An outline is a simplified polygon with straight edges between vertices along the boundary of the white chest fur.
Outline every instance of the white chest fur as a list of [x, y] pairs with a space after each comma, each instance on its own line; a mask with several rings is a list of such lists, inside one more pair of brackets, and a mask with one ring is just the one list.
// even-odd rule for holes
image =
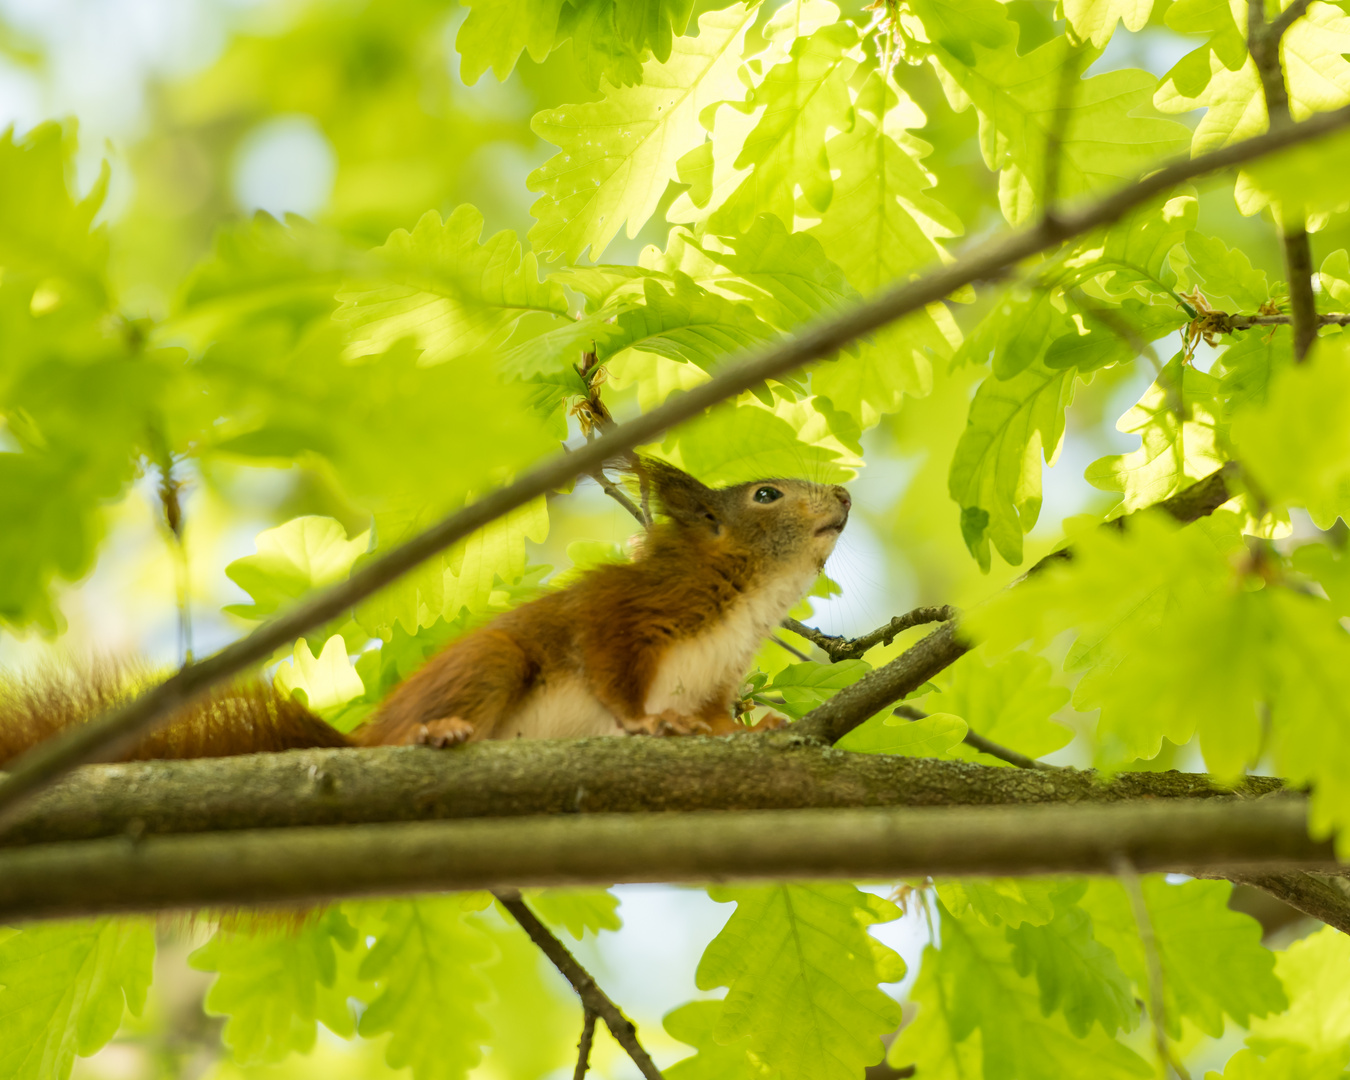
[[645, 713], [656, 716], [668, 709], [682, 715], [693, 715], [712, 699], [726, 696], [746, 673], [759, 646], [806, 591], [817, 574], [816, 567], [807, 565], [794, 572], [778, 576], [756, 591], [744, 595], [721, 620], [702, 633], [673, 644], [661, 658], [645, 703]]
[[579, 675], [550, 682], [531, 693], [516, 712], [505, 719], [491, 734], [493, 739], [536, 738], [570, 738], [603, 735], [617, 735], [625, 733], [612, 713], [592, 695]]

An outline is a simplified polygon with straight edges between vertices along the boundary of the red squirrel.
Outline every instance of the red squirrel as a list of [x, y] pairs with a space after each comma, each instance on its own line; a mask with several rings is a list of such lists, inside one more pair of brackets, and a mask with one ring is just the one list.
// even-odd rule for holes
[[[300, 704], [260, 682], [218, 690], [142, 742], [126, 759], [206, 757], [310, 747], [428, 744], [438, 746], [488, 739], [574, 737], [589, 735], [727, 733], [747, 730], [732, 713], [738, 687], [759, 646], [816, 579], [846, 523], [851, 502], [845, 488], [787, 479], [764, 480], [713, 489], [665, 462], [642, 457], [633, 467], [648, 483], [666, 517], [646, 534], [632, 563], [596, 566], [570, 585], [509, 611], [450, 643], [389, 694], [369, 720], [346, 737]], [[40, 740], [93, 715], [125, 693], [125, 680], [111, 674], [74, 683], [48, 679], [0, 690], [0, 766]]]

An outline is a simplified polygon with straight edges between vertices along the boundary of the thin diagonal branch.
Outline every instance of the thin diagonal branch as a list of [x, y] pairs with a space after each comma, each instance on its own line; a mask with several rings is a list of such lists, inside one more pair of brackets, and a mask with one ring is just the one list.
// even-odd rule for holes
[[644, 529], [650, 526], [640, 507], [633, 503], [626, 493], [611, 481], [602, 469], [597, 469], [589, 474], [598, 484], [606, 494], [631, 514]]
[[[974, 749], [1004, 761], [1018, 768], [1057, 772], [1062, 771], [1061, 767], [1046, 763], [992, 741], [968, 728], [963, 741]], [[925, 719], [927, 714], [916, 708], [902, 705], [893, 710], [895, 714], [911, 720]]]
[[[1273, 24], [1265, 24], [1264, 0], [1248, 0], [1248, 46], [1259, 74], [1272, 132], [1293, 127], [1280, 51], [1282, 36], [1291, 24], [1306, 12], [1309, 0], [1296, 0]], [[1284, 220], [1280, 214], [1281, 236], [1287, 272], [1293, 329], [1293, 353], [1295, 362], [1303, 362], [1316, 336], [1318, 322], [1312, 285], [1313, 267], [1311, 247], [1301, 211], [1297, 221]]]
[[[602, 1018], [617, 1042], [621, 1045], [647, 1080], [662, 1080], [662, 1075], [638, 1040], [635, 1026], [600, 988], [594, 979], [536, 916], [516, 889], [498, 889], [492, 894], [521, 926], [534, 942], [572, 986], [581, 1000], [591, 1025], [583, 1034], [587, 1060], [589, 1055], [589, 1041], [587, 1036], [593, 1029], [593, 1016]], [[584, 1076], [585, 1068], [579, 1059], [576, 1076]]]
[[20, 760], [0, 786], [0, 823], [19, 800], [48, 785], [81, 763], [117, 756], [182, 707], [216, 685], [258, 663], [311, 628], [331, 620], [440, 551], [487, 524], [652, 439], [669, 428], [759, 384], [834, 353], [852, 341], [976, 281], [1002, 276], [1009, 267], [1065, 240], [1116, 221], [1128, 211], [1187, 181], [1273, 153], [1350, 125], [1349, 107], [1326, 113], [1199, 156], [1178, 159], [1088, 205], [979, 244], [954, 261], [885, 290], [836, 316], [816, 321], [797, 334], [725, 367], [704, 382], [572, 451], [557, 456], [448, 517], [392, 551], [364, 565], [343, 582], [325, 589], [205, 660], [192, 665], [127, 704], [39, 746]]
[[809, 662], [811, 658], [791, 644], [777, 635], [772, 635], [771, 640], [785, 650], [802, 662]]
[[1120, 853], [1114, 859], [1115, 873], [1127, 893], [1133, 913], [1145, 958], [1149, 988], [1148, 1011], [1151, 1021], [1161, 1071], [1163, 1075], [1169, 1065], [1181, 1080], [1190, 1080], [1189, 1074], [1171, 1052], [1166, 1032], [1164, 986], [1164, 976], [1153, 926], [1135, 866], [1127, 855]]
[[578, 1056], [572, 1080], [583, 1080], [589, 1070], [591, 1051], [597, 1014], [587, 1007], [584, 1012], [583, 1030], [578, 1044]]
[[867, 652], [878, 645], [889, 645], [898, 634], [916, 626], [953, 619], [957, 613], [955, 608], [945, 605], [919, 607], [903, 615], [894, 617], [885, 625], [855, 639], [826, 634], [791, 618], [783, 620], [782, 626], [817, 645], [827, 654], [832, 662], [860, 658]]

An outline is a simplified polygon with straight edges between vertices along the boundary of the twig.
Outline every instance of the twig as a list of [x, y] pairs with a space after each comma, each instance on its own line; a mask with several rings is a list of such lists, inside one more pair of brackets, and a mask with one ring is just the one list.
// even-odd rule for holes
[[771, 640], [781, 647], [799, 660], [805, 662], [810, 662], [809, 656], [777, 635], [772, 635]]
[[[1018, 768], [1057, 772], [1062, 771], [1062, 767], [1043, 762], [989, 740], [969, 728], [962, 741], [978, 751], [1002, 760]], [[928, 714], [914, 707], [901, 705], [894, 710], [895, 714], [911, 720], [925, 719]]]
[[[617, 1042], [621, 1045], [647, 1080], [662, 1080], [662, 1075], [638, 1040], [635, 1027], [599, 987], [595, 980], [575, 959], [566, 948], [533, 913], [516, 889], [497, 889], [492, 894], [513, 917], [571, 985], [581, 999], [589, 1024], [583, 1032], [582, 1043], [589, 1058], [589, 1035], [593, 1030], [594, 1016], [602, 1018]], [[580, 1077], [587, 1071], [583, 1061], [579, 1059], [575, 1076]]]
[[1078, 210], [1068, 210], [1031, 227], [985, 241], [952, 262], [890, 287], [838, 315], [814, 323], [792, 336], [724, 367], [708, 380], [570, 452], [555, 457], [361, 567], [345, 581], [321, 591], [203, 661], [193, 664], [130, 702], [35, 748], [17, 764], [0, 786], [0, 824], [17, 801], [50, 784], [80, 763], [118, 756], [183, 706], [217, 684], [260, 662], [313, 627], [324, 624], [442, 550], [498, 518], [557, 488], [737, 394], [833, 353], [854, 340], [974, 282], [1000, 276], [1012, 265], [1070, 238], [1118, 220], [1123, 214], [1180, 184], [1325, 135], [1350, 124], [1350, 106], [1194, 157], [1184, 156]]
[[947, 621], [956, 617], [956, 608], [945, 606], [921, 606], [903, 615], [894, 617], [886, 625], [856, 638], [829, 635], [791, 618], [782, 621], [783, 627], [810, 641], [826, 652], [832, 662], [859, 658], [876, 645], [890, 645], [896, 636], [906, 630], [924, 624]]
[[583, 1080], [589, 1069], [592, 1044], [597, 1014], [589, 1008], [585, 1008], [584, 1013], [583, 1029], [578, 1045], [578, 1057], [574, 1071], [573, 1080]]
[[606, 494], [617, 502], [634, 517], [637, 522], [645, 528], [649, 527], [650, 523], [646, 518], [642, 509], [637, 506], [617, 485], [610, 481], [602, 469], [597, 469], [589, 474], [599, 485]]
[[[1293, 124], [1280, 56], [1281, 37], [1291, 24], [1306, 12], [1310, 0], [1296, 0], [1270, 26], [1265, 23], [1264, 0], [1248, 0], [1248, 46], [1261, 80], [1271, 131], [1288, 130]], [[1300, 211], [1297, 223], [1281, 218], [1281, 229], [1292, 311], [1294, 362], [1303, 362], [1316, 337], [1317, 321], [1314, 295], [1312, 285], [1313, 263], [1305, 219]]]
[[1149, 1012], [1153, 1028], [1155, 1043], [1159, 1058], [1159, 1071], [1164, 1077], [1169, 1064], [1181, 1080], [1190, 1080], [1189, 1074], [1171, 1052], [1166, 1034], [1163, 971], [1151, 920], [1135, 866], [1128, 856], [1120, 852], [1113, 859], [1115, 871], [1129, 898], [1145, 956], [1149, 985]]

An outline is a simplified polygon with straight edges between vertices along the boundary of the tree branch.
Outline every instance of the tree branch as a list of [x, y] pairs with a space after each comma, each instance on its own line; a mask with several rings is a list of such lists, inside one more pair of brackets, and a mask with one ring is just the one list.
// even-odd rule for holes
[[1345, 933], [1350, 933], [1350, 896], [1333, 882], [1305, 872], [1283, 873], [1239, 872], [1223, 876], [1236, 883], [1251, 885], [1264, 891], [1288, 905]]
[[[83, 767], [26, 805], [0, 836], [0, 848], [109, 837], [140, 841], [156, 835], [436, 820], [665, 811], [1098, 804], [1117, 802], [1234, 799], [1233, 793], [1204, 774], [1175, 772], [1124, 772], [1108, 778], [1089, 770], [1014, 770], [969, 762], [843, 752], [807, 742], [789, 731], [727, 737], [631, 738], [489, 741], [446, 751], [417, 747], [321, 749], [184, 761], [153, 761]], [[1243, 797], [1256, 798], [1284, 790], [1278, 778], [1249, 777], [1242, 788]]]
[[[1063, 771], [1062, 767], [1043, 762], [985, 738], [972, 730], [968, 729], [963, 739], [966, 744], [978, 751], [992, 756], [1018, 768], [1056, 772]], [[902, 705], [893, 710], [895, 714], [912, 720], [924, 719], [929, 715], [916, 708]]]
[[609, 480], [603, 469], [597, 469], [589, 474], [597, 483], [605, 493], [631, 514], [644, 529], [650, 524], [644, 515], [642, 509], [635, 504], [622, 489]]
[[591, 1052], [596, 1018], [596, 1014], [587, 1008], [584, 1013], [583, 1028], [578, 1045], [578, 1057], [574, 1072], [573, 1080], [583, 1080], [589, 1070]]
[[347, 580], [318, 593], [206, 659], [192, 665], [132, 701], [29, 752], [0, 786], [0, 823], [20, 799], [50, 784], [80, 763], [114, 757], [209, 688], [262, 661], [312, 627], [326, 623], [441, 550], [505, 514], [561, 486], [733, 396], [835, 352], [852, 341], [976, 281], [1000, 276], [1012, 265], [1062, 241], [1113, 222], [1132, 209], [1182, 183], [1336, 131], [1350, 123], [1349, 107], [1326, 113], [1199, 156], [1178, 159], [1084, 207], [1062, 211], [1028, 228], [980, 243], [953, 262], [886, 289], [837, 316], [815, 322], [788, 339], [728, 365], [702, 383], [572, 451], [557, 456], [450, 516], [398, 547], [358, 569]]
[[0, 921], [74, 917], [98, 913], [246, 905], [309, 905], [337, 897], [535, 886], [592, 886], [639, 882], [766, 881], [801, 878], [857, 880], [923, 876], [989, 876], [1111, 873], [1122, 852], [1142, 872], [1214, 873], [1336, 870], [1333, 843], [1309, 838], [1306, 800], [1279, 796], [1257, 800], [1211, 800], [1081, 806], [967, 807], [551, 816], [528, 820], [432, 821], [88, 840], [0, 850]]
[[592, 976], [575, 959], [566, 948], [533, 913], [516, 889], [498, 889], [492, 894], [521, 926], [540, 949], [569, 982], [582, 1001], [586, 1019], [575, 1076], [584, 1077], [596, 1015], [602, 1018], [616, 1040], [627, 1053], [647, 1080], [662, 1080], [662, 1075], [638, 1040], [635, 1026], [600, 988]]
[[817, 645], [827, 654], [832, 662], [861, 658], [867, 651], [880, 644], [888, 646], [898, 634], [915, 626], [954, 619], [957, 613], [955, 608], [943, 605], [919, 607], [903, 615], [892, 618], [888, 624], [856, 638], [829, 635], [791, 618], [783, 619], [782, 626]]
[[[1296, 0], [1273, 24], [1265, 25], [1264, 0], [1248, 0], [1248, 46], [1259, 74], [1272, 132], [1293, 127], [1283, 69], [1280, 58], [1280, 44], [1284, 33], [1292, 23], [1306, 12], [1310, 0]], [[1313, 266], [1310, 243], [1301, 212], [1297, 223], [1281, 219], [1281, 233], [1289, 285], [1293, 332], [1293, 354], [1296, 362], [1303, 362], [1316, 336], [1318, 322], [1312, 285]]]

